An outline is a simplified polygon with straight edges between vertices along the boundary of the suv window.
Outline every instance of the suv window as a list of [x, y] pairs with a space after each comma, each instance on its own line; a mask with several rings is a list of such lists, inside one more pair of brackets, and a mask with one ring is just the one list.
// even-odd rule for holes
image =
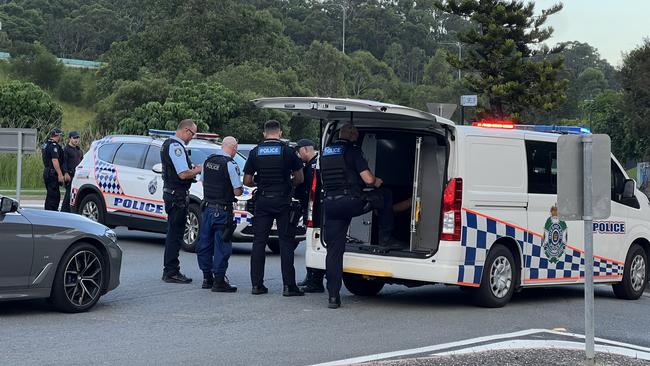
[[526, 143], [528, 174], [528, 193], [545, 194], [557, 194], [557, 152], [556, 143], [552, 142], [535, 141], [527, 140]]
[[145, 153], [147, 149], [148, 145], [143, 144], [129, 143], [123, 143], [120, 147], [116, 153], [113, 164], [122, 166], [136, 168], [141, 168]]
[[611, 199], [616, 202], [621, 202], [621, 197], [624, 189], [625, 179], [624, 175], [616, 164], [613, 159], [611, 162]]
[[109, 143], [103, 145], [99, 147], [98, 154], [98, 158], [103, 161], [110, 163], [112, 163], [116, 151], [119, 146], [119, 144], [113, 143]]
[[151, 145], [148, 151], [146, 156], [144, 165], [144, 169], [148, 170], [152, 169], [155, 164], [161, 163], [161, 157], [160, 155], [161, 151], [160, 147], [153, 145]]

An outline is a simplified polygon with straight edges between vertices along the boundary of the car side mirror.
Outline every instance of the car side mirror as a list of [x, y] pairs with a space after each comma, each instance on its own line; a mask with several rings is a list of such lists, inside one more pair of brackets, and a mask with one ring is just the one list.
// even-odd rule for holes
[[626, 179], [624, 183], [624, 187], [622, 195], [622, 198], [631, 198], [635, 197], [635, 187], [636, 185], [633, 179]]
[[8, 213], [15, 212], [18, 210], [18, 203], [14, 200], [8, 197], [2, 197], [0, 200], [0, 214], [4, 214], [3, 215]]
[[154, 165], [153, 164], [152, 170], [153, 172], [158, 174], [162, 174], [162, 163], [158, 163]]

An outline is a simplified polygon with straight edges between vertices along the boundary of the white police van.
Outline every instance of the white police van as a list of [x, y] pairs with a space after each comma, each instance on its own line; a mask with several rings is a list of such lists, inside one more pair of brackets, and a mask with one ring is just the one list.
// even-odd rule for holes
[[[490, 307], [504, 306], [515, 291], [527, 287], [584, 283], [583, 222], [559, 220], [556, 208], [557, 140], [561, 133], [588, 133], [580, 128], [545, 126], [517, 126], [510, 123], [494, 121], [473, 126], [457, 126], [451, 121], [429, 113], [401, 106], [371, 101], [327, 98], [301, 98], [265, 98], [252, 101], [259, 107], [283, 110], [321, 120], [322, 146], [332, 141], [343, 123], [353, 123], [360, 131], [359, 142], [372, 170], [393, 193], [396, 212], [400, 206], [403, 214], [396, 214], [394, 236], [403, 241], [403, 246], [377, 246], [377, 221], [372, 212], [352, 220], [344, 262], [344, 284], [349, 291], [358, 295], [376, 295], [386, 283], [413, 286], [437, 283], [462, 286], [470, 291], [479, 305]], [[594, 281], [613, 285], [617, 297], [635, 300], [641, 296], [648, 280], [650, 245], [650, 205], [647, 197], [635, 188], [634, 184], [612, 155], [611, 160], [611, 218], [594, 222]], [[318, 220], [310, 213], [307, 234], [306, 263], [308, 267], [325, 269], [326, 245], [321, 239], [323, 226], [315, 227]], [[313, 188], [310, 199], [312, 203], [321, 197]]]
[[[150, 136], [120, 135], [108, 136], [93, 142], [90, 148], [77, 168], [72, 184], [71, 205], [75, 212], [111, 227], [125, 226], [131, 229], [162, 233], [166, 232], [166, 216], [162, 194], [163, 183], [161, 175], [160, 150], [164, 140], [174, 134], [174, 131], [149, 130]], [[198, 241], [201, 219], [200, 203], [203, 197], [202, 182], [193, 183], [190, 189], [190, 204], [184, 236], [183, 250], [193, 252]], [[247, 241], [252, 240], [252, 215], [247, 205], [252, 191], [245, 186], [243, 194], [234, 205], [234, 218], [237, 224], [234, 236], [234, 240]], [[220, 145], [216, 141], [218, 135], [199, 133], [190, 142], [187, 147], [193, 164], [202, 164], [209, 155], [220, 149]], [[279, 252], [277, 237], [273, 237], [267, 244], [272, 251]], [[242, 171], [246, 159], [238, 153], [234, 159]]]

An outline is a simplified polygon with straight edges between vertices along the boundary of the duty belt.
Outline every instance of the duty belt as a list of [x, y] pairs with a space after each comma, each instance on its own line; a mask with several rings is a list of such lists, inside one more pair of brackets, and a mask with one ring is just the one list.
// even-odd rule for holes
[[232, 210], [233, 208], [232, 203], [228, 204], [215, 203], [203, 202], [204, 207], [209, 208], [222, 208], [227, 211]]
[[176, 189], [175, 190], [167, 188], [165, 188], [164, 187], [163, 192], [166, 193], [173, 195], [179, 195], [184, 194], [182, 195], [187, 195], [189, 191], [188, 190]]

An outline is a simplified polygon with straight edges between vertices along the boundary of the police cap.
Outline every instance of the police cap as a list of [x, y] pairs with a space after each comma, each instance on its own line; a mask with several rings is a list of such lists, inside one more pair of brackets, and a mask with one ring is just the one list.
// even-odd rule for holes
[[52, 137], [63, 134], [63, 131], [60, 129], [55, 127], [50, 131], [49, 136]]

